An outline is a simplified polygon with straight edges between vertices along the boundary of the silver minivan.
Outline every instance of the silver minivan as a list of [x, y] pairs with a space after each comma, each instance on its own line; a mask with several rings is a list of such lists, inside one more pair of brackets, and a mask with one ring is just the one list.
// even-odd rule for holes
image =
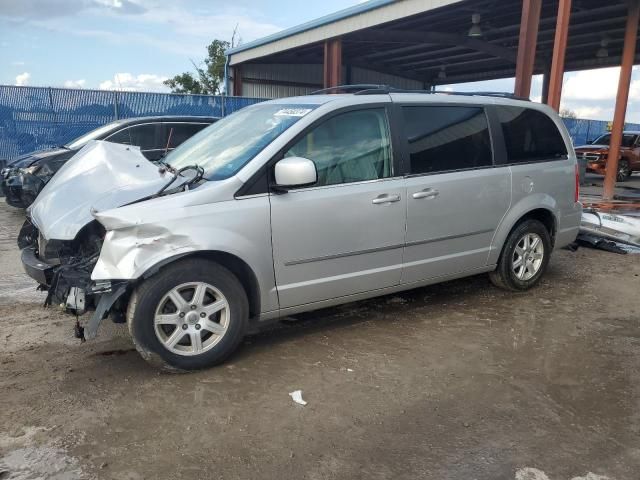
[[546, 105], [497, 96], [403, 92], [378, 88], [349, 94], [323, 94], [273, 100], [246, 107], [202, 131], [171, 152], [160, 167], [145, 160], [133, 149], [116, 145], [89, 144], [47, 185], [32, 207], [19, 239], [25, 270], [49, 292], [47, 302], [77, 314], [95, 310], [88, 322], [77, 326], [78, 336], [93, 338], [103, 317], [126, 322], [139, 352], [154, 364], [188, 371], [220, 363], [232, 353], [248, 330], [280, 317], [486, 272], [496, 286], [516, 291], [531, 289], [545, 272], [552, 251], [575, 241], [581, 217], [575, 155], [569, 135], [558, 115]]

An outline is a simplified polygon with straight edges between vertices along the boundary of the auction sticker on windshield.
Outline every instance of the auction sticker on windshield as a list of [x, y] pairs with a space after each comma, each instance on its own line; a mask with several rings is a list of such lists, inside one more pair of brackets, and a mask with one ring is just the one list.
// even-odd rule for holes
[[273, 115], [275, 116], [290, 116], [301, 117], [312, 111], [312, 109], [292, 108], [288, 108], [286, 109], [282, 109], [278, 111]]

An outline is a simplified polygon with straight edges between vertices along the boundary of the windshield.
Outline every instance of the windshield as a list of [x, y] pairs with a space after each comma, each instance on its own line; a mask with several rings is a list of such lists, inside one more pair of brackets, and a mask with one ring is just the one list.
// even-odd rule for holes
[[117, 121], [102, 126], [87, 133], [77, 138], [65, 146], [67, 148], [72, 150], [76, 150], [81, 148], [91, 140], [94, 140], [104, 136], [114, 130], [122, 124], [122, 122]]
[[[637, 136], [633, 134], [623, 134], [622, 147], [633, 147]], [[606, 134], [601, 136], [591, 143], [595, 145], [610, 145], [611, 134]]]
[[165, 162], [174, 168], [179, 169], [189, 165], [197, 165], [205, 169], [205, 177], [209, 180], [222, 180], [234, 175], [275, 139], [318, 105], [284, 104], [257, 104], [242, 109], [208, 127], [192, 137], [167, 155]]

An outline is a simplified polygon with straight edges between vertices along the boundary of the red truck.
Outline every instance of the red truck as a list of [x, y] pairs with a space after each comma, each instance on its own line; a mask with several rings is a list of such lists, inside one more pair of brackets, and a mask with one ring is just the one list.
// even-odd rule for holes
[[[640, 131], [624, 131], [618, 164], [617, 181], [624, 182], [636, 171], [640, 171]], [[590, 172], [605, 175], [606, 164], [609, 153], [609, 145], [612, 134], [608, 133], [603, 135], [586, 145], [579, 146], [575, 147], [576, 154], [579, 159], [583, 158], [587, 160], [587, 171]]]

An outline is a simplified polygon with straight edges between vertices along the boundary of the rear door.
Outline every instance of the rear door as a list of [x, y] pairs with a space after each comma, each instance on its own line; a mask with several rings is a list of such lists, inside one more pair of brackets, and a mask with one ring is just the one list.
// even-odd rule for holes
[[494, 167], [491, 136], [487, 116], [483, 106], [422, 104], [418, 105], [401, 105], [407, 152], [407, 228], [402, 283], [410, 283], [485, 267], [493, 234], [509, 207], [511, 198], [510, 172], [508, 167]]
[[281, 308], [317, 302], [397, 285], [400, 281], [405, 230], [406, 200], [404, 182], [394, 158], [387, 105], [339, 112], [313, 125], [284, 152], [284, 156], [301, 156], [314, 161], [318, 172], [318, 182], [313, 186], [270, 195], [272, 224], [273, 257], [279, 300]]

